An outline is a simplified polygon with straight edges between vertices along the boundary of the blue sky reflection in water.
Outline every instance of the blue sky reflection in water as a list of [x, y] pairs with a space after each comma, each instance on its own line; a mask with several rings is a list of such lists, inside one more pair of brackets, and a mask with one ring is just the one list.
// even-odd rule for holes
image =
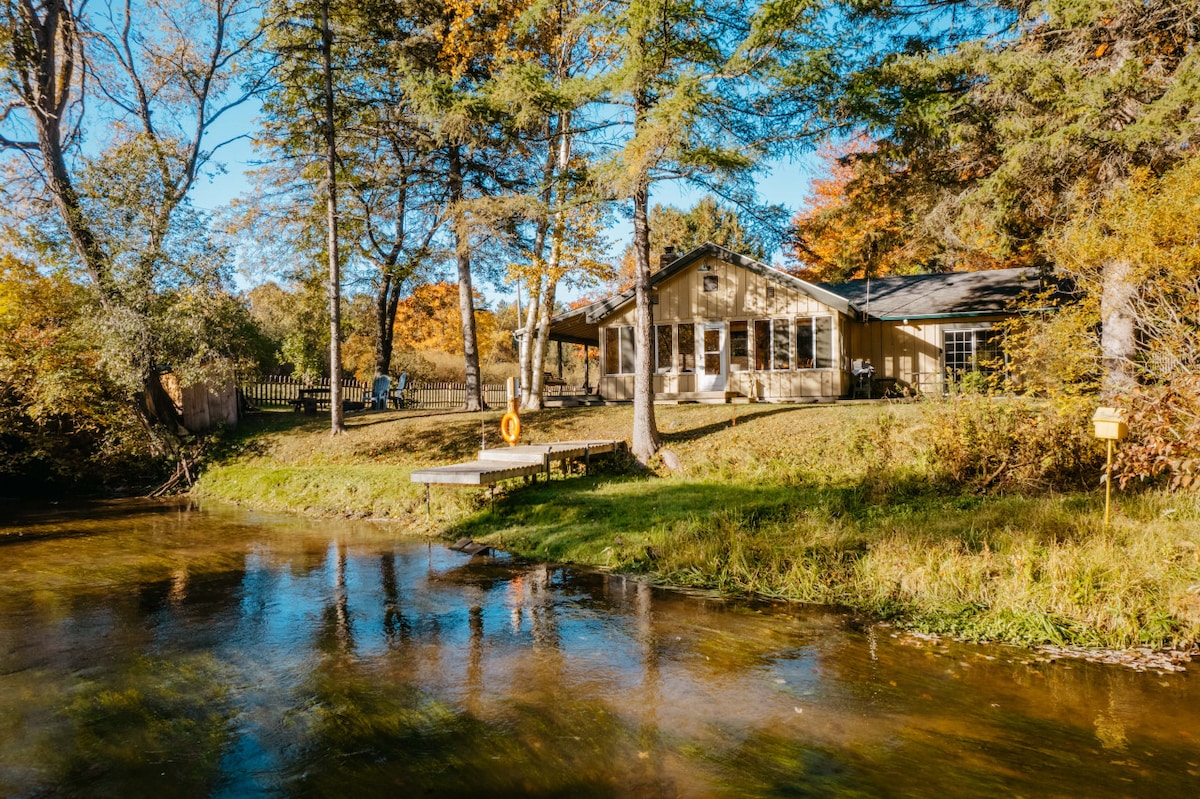
[[672, 593], [622, 578], [505, 560], [472, 559], [422, 541], [397, 540], [385, 526], [359, 522], [294, 520], [223, 509], [125, 502], [27, 514], [0, 526], [0, 795], [7, 796], [928, 796], [1194, 796], [1200, 781], [1200, 693], [1193, 673], [1160, 675], [1076, 662], [1041, 663], [1022, 650], [918, 641], [828, 610]]

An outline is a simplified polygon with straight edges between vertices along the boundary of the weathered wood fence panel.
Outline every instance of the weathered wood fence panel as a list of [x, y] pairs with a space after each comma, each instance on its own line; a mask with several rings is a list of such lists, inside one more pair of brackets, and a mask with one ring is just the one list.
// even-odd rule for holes
[[[466, 404], [467, 388], [465, 383], [436, 382], [410, 383], [403, 392], [403, 399], [405, 407], [427, 409], [452, 409], [462, 407]], [[501, 409], [506, 407], [506, 393], [504, 384], [482, 384], [481, 391], [484, 401], [490, 408]]]
[[160, 377], [163, 387], [181, 415], [183, 425], [192, 433], [206, 432], [222, 424], [235, 428], [239, 418], [238, 396], [233, 381], [221, 386], [213, 386], [205, 383], [183, 386], [174, 374], [166, 373]]

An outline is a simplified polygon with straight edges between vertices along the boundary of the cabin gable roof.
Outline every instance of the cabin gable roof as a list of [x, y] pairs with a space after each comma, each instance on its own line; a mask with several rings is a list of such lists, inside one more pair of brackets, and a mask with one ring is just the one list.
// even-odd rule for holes
[[[858, 319], [858, 312], [845, 298], [826, 288], [801, 280], [760, 262], [710, 242], [706, 242], [686, 253], [651, 275], [651, 287], [655, 288], [708, 256], [712, 256], [761, 276], [766, 279], [806, 295], [852, 318]], [[625, 291], [572, 312], [584, 311], [584, 318], [587, 324], [594, 325], [635, 299], [635, 290], [631, 288]], [[563, 315], [556, 318], [556, 322], [562, 319]]]
[[[651, 275], [651, 289], [657, 289], [709, 257], [748, 271], [780, 286], [803, 295], [856, 321], [946, 320], [1013, 315], [1018, 298], [1046, 287], [1037, 270], [1026, 268], [1001, 269], [988, 271], [897, 276], [832, 283], [814, 284], [707, 241]], [[551, 338], [563, 342], [595, 345], [599, 343], [600, 325], [612, 324], [611, 318], [635, 300], [635, 291], [630, 289], [585, 306], [567, 311], [554, 317], [551, 324]]]

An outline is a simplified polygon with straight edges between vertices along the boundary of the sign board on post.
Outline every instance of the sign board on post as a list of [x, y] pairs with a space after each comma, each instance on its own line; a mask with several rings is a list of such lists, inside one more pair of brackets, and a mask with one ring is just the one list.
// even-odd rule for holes
[[1097, 409], [1092, 418], [1095, 437], [1105, 440], [1121, 440], [1127, 436], [1128, 430], [1123, 410], [1109, 407], [1102, 407]]
[[1092, 418], [1095, 437], [1106, 441], [1107, 449], [1105, 481], [1105, 509], [1104, 524], [1108, 525], [1110, 518], [1110, 508], [1113, 442], [1126, 438], [1128, 431], [1123, 409], [1109, 407], [1102, 407], [1097, 409]]

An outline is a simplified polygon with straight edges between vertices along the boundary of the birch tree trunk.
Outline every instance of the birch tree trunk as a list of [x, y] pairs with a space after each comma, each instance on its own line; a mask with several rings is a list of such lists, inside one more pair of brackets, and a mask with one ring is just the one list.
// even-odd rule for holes
[[546, 354], [548, 347], [548, 335], [551, 310], [553, 306], [556, 287], [556, 282], [552, 276], [548, 275], [544, 285], [543, 295], [539, 304], [541, 309], [538, 317], [537, 332], [532, 360], [532, 381], [528, 407], [532, 409], [542, 409], [543, 401], [545, 371], [544, 367]]
[[1129, 391], [1136, 383], [1133, 359], [1136, 349], [1134, 301], [1137, 293], [1137, 287], [1132, 275], [1132, 264], [1124, 258], [1115, 258], [1105, 263], [1102, 270], [1101, 305], [1101, 350], [1103, 371], [1102, 395], [1108, 399]]
[[544, 279], [544, 275], [540, 270], [530, 288], [530, 298], [523, 325], [523, 331], [520, 340], [520, 384], [522, 395], [522, 409], [536, 409], [533, 379], [533, 354], [535, 347], [535, 338], [538, 328], [539, 309]]
[[[543, 293], [539, 301], [538, 327], [535, 347], [532, 359], [531, 391], [527, 407], [538, 409], [543, 408], [545, 361], [549, 340], [550, 319], [554, 309], [557, 282], [562, 268], [561, 264], [565, 233], [564, 200], [563, 191], [559, 189], [550, 195], [555, 208], [548, 221], [550, 229], [551, 247], [550, 257], [546, 263]], [[562, 176], [566, 174], [570, 162], [571, 138], [567, 131], [570, 123], [570, 114], [564, 113], [559, 115], [557, 128], [558, 146], [553, 154], [552, 168], [547, 177]]]

